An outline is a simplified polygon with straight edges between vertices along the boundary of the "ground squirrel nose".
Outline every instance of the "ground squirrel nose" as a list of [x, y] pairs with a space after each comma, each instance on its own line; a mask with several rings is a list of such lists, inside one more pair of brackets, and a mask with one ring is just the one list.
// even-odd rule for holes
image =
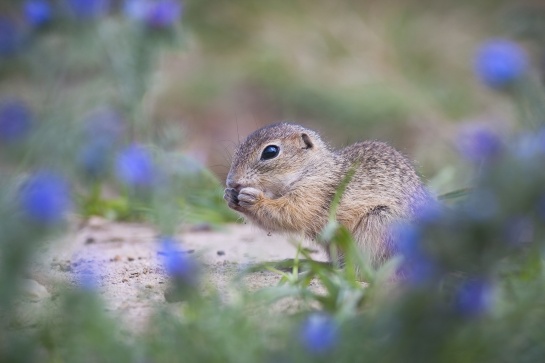
[[238, 191], [241, 189], [241, 184], [235, 182], [231, 179], [227, 179], [226, 184], [227, 187], [230, 188], [234, 189]]

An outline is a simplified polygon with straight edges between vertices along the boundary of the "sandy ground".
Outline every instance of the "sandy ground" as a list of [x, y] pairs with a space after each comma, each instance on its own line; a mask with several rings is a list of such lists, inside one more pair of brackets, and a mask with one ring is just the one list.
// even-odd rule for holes
[[[84, 227], [76, 228], [60, 240], [47, 244], [39, 253], [30, 273], [30, 278], [27, 282], [26, 297], [29, 306], [40, 306], [55, 298], [62, 284], [89, 284], [98, 290], [106, 304], [106, 309], [132, 325], [143, 323], [157, 304], [168, 304], [163, 297], [169, 283], [162, 264], [162, 256], [156, 233], [151, 227], [140, 224], [115, 223], [94, 217]], [[221, 230], [215, 231], [203, 225], [178, 234], [179, 248], [196, 257], [204, 264], [205, 284], [217, 288], [221, 294], [228, 294], [230, 283], [235, 275], [250, 264], [294, 258], [297, 248], [284, 236], [266, 233], [251, 225], [227, 225]], [[266, 270], [248, 275], [244, 280], [249, 290], [275, 285], [279, 282], [279, 276]], [[33, 324], [32, 313], [24, 312], [21, 324]], [[317, 250], [313, 255], [315, 259], [325, 260], [325, 255]]]

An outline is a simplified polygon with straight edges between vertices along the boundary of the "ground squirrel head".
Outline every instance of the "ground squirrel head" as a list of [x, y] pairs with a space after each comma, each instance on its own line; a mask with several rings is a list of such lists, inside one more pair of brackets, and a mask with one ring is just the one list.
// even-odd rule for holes
[[301, 126], [285, 123], [280, 123], [267, 126], [252, 133], [237, 148], [233, 157], [232, 165], [227, 177], [227, 187], [239, 190], [246, 187], [260, 188], [268, 198], [277, 198], [289, 191], [291, 186], [303, 177], [306, 171], [315, 168], [317, 162], [328, 149], [317, 133]]

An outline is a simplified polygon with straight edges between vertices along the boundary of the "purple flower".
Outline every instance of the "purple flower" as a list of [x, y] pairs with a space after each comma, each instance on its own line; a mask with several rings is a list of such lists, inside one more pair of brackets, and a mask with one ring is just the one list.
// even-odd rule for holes
[[162, 237], [160, 240], [160, 254], [163, 256], [162, 261], [167, 273], [174, 281], [178, 285], [182, 285], [182, 287], [194, 287], [198, 285], [199, 277], [198, 265], [194, 259], [185, 252], [176, 247], [176, 240], [171, 237]]
[[462, 129], [458, 137], [457, 147], [461, 155], [470, 161], [477, 162], [487, 161], [496, 157], [501, 153], [503, 146], [500, 137], [490, 128], [483, 125], [474, 124], [466, 126]]
[[38, 27], [43, 25], [47, 23], [51, 20], [51, 7], [49, 2], [45, 0], [27, 0], [24, 4], [24, 12], [27, 22], [33, 26]]
[[133, 188], [142, 187], [150, 187], [154, 180], [154, 168], [152, 159], [149, 153], [141, 146], [134, 144], [121, 151], [117, 157], [116, 164], [116, 173], [119, 180], [128, 186]]
[[43, 224], [53, 224], [61, 221], [70, 207], [71, 203], [68, 184], [63, 177], [50, 171], [39, 171], [30, 176], [20, 191], [20, 202], [25, 215], [36, 222]]
[[491, 308], [492, 302], [492, 286], [487, 280], [480, 278], [475, 278], [465, 281], [459, 288], [455, 297], [455, 309], [460, 314], [467, 317], [477, 317], [487, 312]]
[[15, 142], [24, 138], [28, 133], [33, 122], [33, 118], [31, 112], [22, 101], [16, 100], [9, 100], [0, 105], [0, 141], [7, 142]]
[[22, 40], [22, 36], [19, 30], [14, 22], [10, 19], [4, 16], [0, 16], [0, 57], [8, 57], [14, 55], [18, 50], [21, 45]]
[[110, 5], [110, 0], [65, 0], [66, 6], [70, 15], [77, 19], [83, 19], [87, 20], [94, 19], [98, 18], [104, 15], [109, 11]]
[[175, 25], [175, 23], [179, 21], [182, 11], [182, 5], [180, 1], [172, 0], [160, 0], [156, 1], [144, 0], [126, 0], [124, 7], [124, 11], [127, 17], [133, 20], [144, 23], [149, 26], [155, 28], [169, 28]]
[[305, 350], [312, 354], [322, 354], [327, 352], [334, 348], [338, 340], [338, 326], [332, 317], [323, 313], [313, 313], [304, 320], [300, 328], [299, 337], [301, 343]]
[[482, 45], [477, 52], [475, 60], [474, 69], [477, 76], [485, 85], [494, 88], [502, 88], [508, 86], [521, 77], [528, 67], [528, 62], [527, 55], [523, 48], [514, 42], [506, 39], [495, 39], [487, 42]]

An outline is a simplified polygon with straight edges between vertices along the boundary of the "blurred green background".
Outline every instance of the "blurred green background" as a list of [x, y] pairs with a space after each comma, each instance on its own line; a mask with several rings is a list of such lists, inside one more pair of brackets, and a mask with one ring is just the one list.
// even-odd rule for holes
[[[179, 121], [187, 135], [185, 148], [202, 160], [223, 180], [228, 168], [233, 145], [252, 131], [266, 124], [286, 120], [317, 129], [337, 148], [362, 139], [380, 139], [390, 142], [415, 160], [419, 171], [439, 194], [464, 186], [467, 180], [457, 155], [455, 142], [459, 129], [466, 123], [484, 123], [504, 134], [518, 128], [511, 100], [482, 86], [473, 74], [473, 58], [478, 45], [490, 37], [524, 35], [519, 21], [513, 21], [514, 16], [534, 15], [543, 9], [541, 5], [514, 1], [276, 1], [272, 3], [248, 1], [227, 2], [217, 1], [187, 2], [184, 25], [188, 30], [183, 50], [167, 52], [163, 56], [150, 92], [150, 109], [156, 123], [163, 121]], [[536, 53], [536, 65], [541, 61], [540, 44], [528, 43]]]
[[[508, 36], [523, 39], [539, 67], [542, 57], [543, 21], [539, 16], [544, 10], [540, 2], [502, 1], [271, 1], [184, 1], [183, 16], [174, 43], [159, 52], [150, 72], [144, 70], [133, 50], [122, 53], [131, 43], [120, 30], [119, 17], [110, 16], [102, 20], [97, 30], [69, 41], [52, 34], [43, 34], [26, 64], [36, 64], [41, 81], [29, 77], [28, 68], [13, 64], [3, 68], [0, 93], [21, 96], [35, 104], [45, 105], [55, 114], [56, 100], [62, 100], [63, 113], [77, 122], [92, 109], [106, 105], [125, 106], [132, 92], [141, 93], [141, 105], [135, 118], [147, 115], [153, 128], [167, 134], [178, 133], [184, 137], [178, 146], [211, 169], [223, 180], [230, 164], [230, 155], [236, 143], [252, 131], [266, 124], [286, 120], [315, 128], [337, 148], [362, 139], [380, 139], [391, 143], [415, 160], [419, 171], [439, 194], [464, 186], [468, 181], [456, 152], [455, 139], [460, 128], [466, 123], [485, 123], [505, 134], [517, 128], [512, 102], [501, 93], [490, 92], [473, 75], [473, 58], [479, 44], [490, 37]], [[134, 73], [142, 84], [122, 84], [123, 72], [111, 73], [116, 68]], [[146, 43], [140, 52], [152, 53], [153, 44]]]
[[[545, 5], [540, 1], [363, 1], [139, 0], [117, 1], [99, 0], [9, 1], [0, 3], [0, 361], [99, 362], [262, 362], [329, 361], [440, 362], [541, 362], [545, 353], [542, 324], [545, 318], [544, 215], [545, 113], [542, 82], [545, 63]], [[310, 261], [309, 250], [300, 249], [286, 271], [272, 265], [256, 266], [278, 275], [282, 284], [251, 293], [234, 280], [235, 297], [228, 302], [219, 290], [200, 285], [199, 277], [206, 272], [175, 237], [181, 225], [205, 222], [216, 227], [238, 218], [222, 201], [222, 186], [234, 147], [252, 130], [277, 121], [293, 121], [317, 130], [336, 148], [364, 139], [383, 139], [409, 156], [432, 191], [439, 195], [467, 187], [450, 207], [425, 210], [416, 224], [402, 226], [400, 254], [376, 270], [367, 264], [347, 230], [330, 220], [326, 243], [345, 252], [345, 267]], [[27, 277], [34, 258], [41, 256], [40, 243], [54, 239], [97, 215], [116, 221], [148, 222], [157, 231], [158, 256], [179, 305], [157, 304], [146, 331], [126, 334], [105, 311], [91, 276], [60, 287], [51, 302], [59, 311], [44, 309], [45, 323], [24, 328], [12, 322], [22, 291], [17, 277]], [[274, 302], [287, 296], [306, 302], [301, 311], [277, 313]], [[392, 285], [403, 262], [413, 274]], [[324, 287], [324, 294], [315, 293], [314, 282]], [[236, 274], [251, 273], [235, 265]]]

